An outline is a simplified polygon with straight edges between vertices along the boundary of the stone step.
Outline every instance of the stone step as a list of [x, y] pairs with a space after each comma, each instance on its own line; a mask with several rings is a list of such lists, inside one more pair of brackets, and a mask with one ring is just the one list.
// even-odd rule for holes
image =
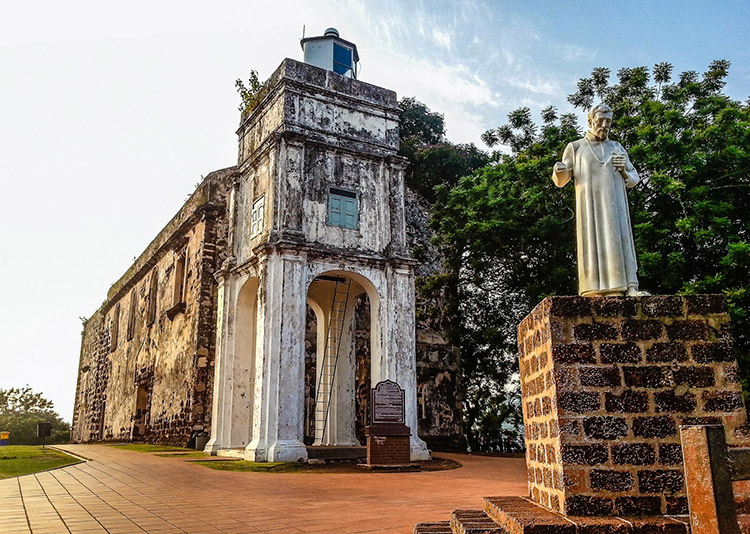
[[484, 502], [484, 513], [497, 524], [504, 528], [507, 534], [554, 534], [576, 534], [576, 525], [559, 514], [548, 510], [525, 498], [519, 497], [485, 497]]
[[[529, 499], [521, 497], [486, 497], [484, 510], [456, 510], [451, 513], [451, 522], [421, 523], [415, 526], [414, 534], [650, 534], [654, 533], [667, 534], [690, 534], [689, 521], [688, 516], [618, 517], [598, 517], [564, 516], [546, 509]], [[738, 498], [738, 521], [741, 534], [750, 534], [750, 513], [743, 513], [745, 509], [750, 509], [750, 496], [743, 496], [745, 499]]]
[[353, 461], [367, 457], [367, 448], [363, 446], [307, 446], [308, 459], [329, 460], [346, 460]]
[[422, 523], [418, 523], [415, 527], [413, 531], [414, 534], [454, 534], [449, 521], [439, 521], [441, 522]]
[[505, 534], [505, 531], [482, 510], [454, 510], [451, 514], [451, 526], [453, 534]]
[[640, 517], [597, 517], [565, 516], [547, 509], [529, 499], [521, 497], [487, 497], [485, 501], [485, 513], [509, 534], [573, 534], [587, 532], [599, 534], [643, 534], [657, 532], [667, 534], [689, 534], [688, 516], [678, 518], [662, 516]]

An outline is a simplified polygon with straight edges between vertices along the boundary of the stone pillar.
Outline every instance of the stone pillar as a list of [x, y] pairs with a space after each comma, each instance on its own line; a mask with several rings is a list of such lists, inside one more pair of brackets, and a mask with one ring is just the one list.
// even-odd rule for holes
[[303, 442], [304, 400], [304, 329], [306, 305], [306, 289], [304, 272], [305, 258], [298, 255], [273, 253], [264, 260], [258, 309], [258, 320], [255, 386], [255, 398], [253, 420], [253, 439], [246, 449], [246, 459], [253, 461], [299, 461], [307, 459], [307, 452]]
[[218, 283], [218, 293], [215, 367], [214, 372], [214, 384], [211, 425], [211, 437], [204, 450], [215, 454], [219, 450], [231, 447], [231, 404], [233, 357], [233, 351], [228, 351], [229, 347], [233, 347], [233, 331], [228, 328], [233, 307], [227, 304], [233, 302], [233, 284], [227, 282], [227, 272], [219, 271], [216, 276]]
[[727, 443], [735, 446], [747, 441], [747, 423], [729, 331], [729, 318], [723, 297], [714, 295], [619, 298], [548, 297], [519, 325], [518, 334], [529, 490], [532, 499], [547, 508], [574, 516], [655, 516], [687, 513], [679, 430], [681, 424], [724, 424]]
[[412, 269], [402, 268], [389, 268], [386, 274], [387, 285], [386, 295], [379, 307], [379, 317], [381, 324], [379, 331], [382, 341], [382, 353], [378, 362], [373, 361], [371, 381], [375, 383], [388, 379], [395, 382], [406, 391], [405, 404], [405, 422], [411, 431], [410, 445], [411, 461], [430, 460], [430, 453], [425, 442], [418, 437], [418, 425], [416, 399], [416, 361], [414, 277]]

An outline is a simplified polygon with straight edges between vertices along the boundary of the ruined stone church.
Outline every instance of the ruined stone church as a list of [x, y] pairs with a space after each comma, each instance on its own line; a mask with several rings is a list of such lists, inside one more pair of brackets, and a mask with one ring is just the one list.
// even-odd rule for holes
[[317, 447], [348, 447], [364, 444], [370, 388], [381, 380], [392, 379], [405, 390], [405, 418], [411, 430], [411, 459], [427, 459], [431, 448], [456, 447], [462, 442], [459, 356], [436, 326], [416, 319], [415, 274], [420, 267], [409, 253], [425, 217], [417, 198], [404, 189], [405, 159], [399, 156], [398, 110], [395, 92], [356, 80], [357, 47], [330, 28], [323, 36], [302, 39], [305, 63], [286, 58], [264, 85], [259, 104], [241, 114], [237, 165], [210, 173], [122, 277], [112, 285], [102, 306], [84, 323], [72, 431], [75, 442], [134, 440], [187, 446], [208, 439], [205, 450], [260, 461], [298, 461], [308, 459]]

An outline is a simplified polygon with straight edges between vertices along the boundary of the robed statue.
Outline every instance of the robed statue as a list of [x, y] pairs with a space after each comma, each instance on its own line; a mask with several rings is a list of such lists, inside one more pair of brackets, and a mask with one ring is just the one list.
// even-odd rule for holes
[[637, 296], [649, 294], [638, 290], [637, 264], [628, 206], [626, 189], [635, 186], [640, 180], [639, 176], [622, 146], [608, 137], [613, 115], [612, 109], [603, 103], [593, 107], [588, 114], [588, 130], [583, 138], [568, 144], [563, 153], [562, 161], [555, 163], [552, 179], [558, 187], [562, 187], [573, 178], [576, 192], [576, 224], [579, 283], [579, 294], [585, 296]]

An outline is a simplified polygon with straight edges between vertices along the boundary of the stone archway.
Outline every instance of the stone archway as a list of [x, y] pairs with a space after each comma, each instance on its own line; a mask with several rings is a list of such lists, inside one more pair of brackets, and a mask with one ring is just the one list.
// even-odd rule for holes
[[[305, 403], [305, 443], [309, 445], [346, 446], [357, 446], [363, 443], [369, 393], [373, 347], [380, 346], [375, 340], [378, 330], [373, 317], [372, 309], [377, 309], [378, 295], [372, 283], [361, 275], [347, 271], [328, 271], [318, 276], [309, 284], [307, 297], [308, 309], [306, 336]], [[335, 374], [327, 387], [327, 374]], [[330, 362], [335, 361], [335, 367], [331, 369]], [[336, 343], [335, 336], [340, 337]]]

